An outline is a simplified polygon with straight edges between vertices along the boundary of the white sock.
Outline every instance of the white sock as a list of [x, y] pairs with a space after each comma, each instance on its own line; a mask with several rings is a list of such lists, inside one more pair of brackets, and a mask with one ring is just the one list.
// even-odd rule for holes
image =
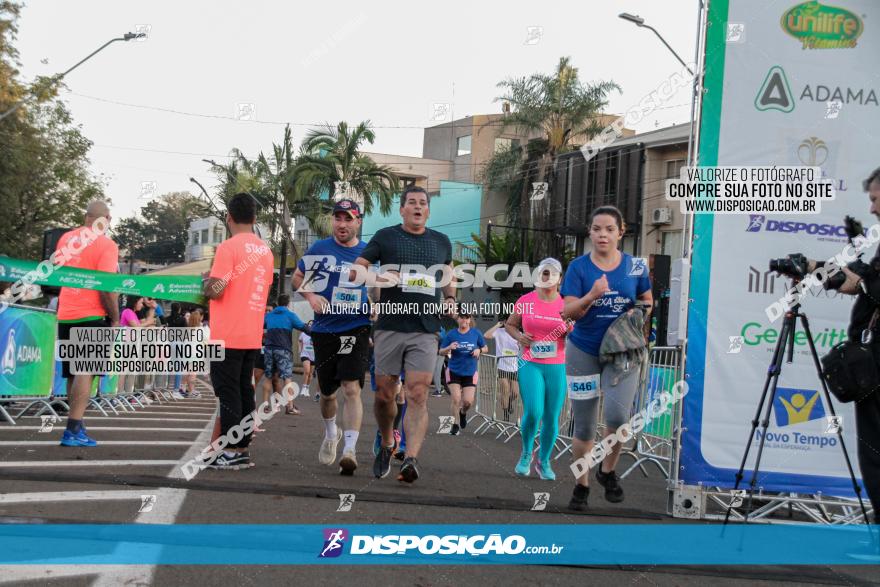
[[329, 419], [324, 419], [325, 431], [325, 438], [335, 440], [337, 433], [336, 418], [335, 416]]
[[355, 447], [359, 436], [359, 431], [355, 430], [345, 430], [344, 433], [344, 443], [343, 452], [355, 451]]

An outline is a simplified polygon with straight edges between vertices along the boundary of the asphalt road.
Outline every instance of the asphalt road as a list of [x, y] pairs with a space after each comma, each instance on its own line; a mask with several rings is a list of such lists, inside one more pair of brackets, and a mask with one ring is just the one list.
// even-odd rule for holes
[[[253, 442], [251, 454], [256, 466], [244, 471], [204, 471], [188, 482], [179, 467], [207, 444], [216, 404], [207, 383], [201, 382], [202, 399], [157, 403], [136, 412], [102, 417], [93, 412], [87, 413], [89, 432], [100, 441], [97, 448], [70, 449], [57, 446], [60, 429], [40, 433], [40, 418], [23, 418], [16, 427], [0, 423], [0, 522], [9, 523], [345, 524], [472, 523], [534, 524], [680, 523], [666, 515], [666, 484], [654, 470], [648, 478], [636, 472], [623, 482], [627, 500], [621, 504], [607, 503], [599, 492], [591, 496], [589, 512], [582, 514], [565, 511], [573, 483], [565, 457], [556, 462], [557, 482], [515, 476], [512, 470], [519, 452], [518, 437], [505, 444], [493, 434], [473, 436], [474, 421], [460, 437], [438, 434], [439, 416], [448, 414], [448, 397], [429, 399], [430, 431], [420, 458], [422, 478], [410, 487], [390, 477], [378, 481], [370, 474], [375, 426], [371, 415], [372, 392], [364, 391], [365, 421], [358, 447], [359, 469], [354, 477], [340, 477], [338, 468], [319, 465], [316, 454], [324, 431], [316, 403], [302, 397], [298, 402], [302, 416], [277, 414]], [[409, 585], [632, 584], [665, 585], [769, 585], [782, 583], [844, 585], [878, 584], [879, 568], [852, 566], [772, 567], [614, 567], [366, 566], [191, 566], [37, 565], [0, 567], [0, 583], [62, 585], [187, 585], [202, 584], [279, 585], [305, 579], [328, 585]], [[531, 511], [535, 492], [550, 493], [546, 511]], [[356, 495], [351, 511], [337, 512], [340, 493]], [[152, 506], [144, 506], [144, 496], [155, 496]]]

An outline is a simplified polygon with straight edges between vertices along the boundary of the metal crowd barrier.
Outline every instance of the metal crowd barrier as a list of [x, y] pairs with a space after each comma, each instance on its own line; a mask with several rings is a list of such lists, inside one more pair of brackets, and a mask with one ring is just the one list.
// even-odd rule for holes
[[497, 371], [497, 356], [489, 354], [481, 354], [478, 360], [478, 378], [475, 402], [475, 415], [471, 420], [480, 419], [484, 421], [474, 429], [474, 434], [485, 434], [491, 432], [497, 432], [496, 439], [506, 436], [504, 443], [508, 441], [519, 432], [519, 424], [522, 414], [522, 403], [518, 393], [514, 394], [512, 390], [514, 380], [508, 380], [509, 394], [506, 405], [503, 404], [504, 399]]
[[[632, 448], [624, 454], [634, 459], [634, 463], [620, 475], [623, 479], [638, 467], [645, 476], [649, 476], [645, 464], [650, 463], [657, 467], [667, 480], [671, 478], [673, 473], [673, 440], [675, 425], [678, 421], [682, 407], [681, 402], [673, 402], [669, 411], [651, 420], [641, 431], [634, 435]], [[680, 347], [652, 347], [649, 359], [648, 372], [644, 377], [644, 383], [640, 386], [635, 403], [635, 410], [640, 411], [645, 410], [664, 392], [672, 393], [673, 386], [682, 379], [680, 355]]]
[[[475, 403], [475, 414], [470, 420], [482, 420], [473, 430], [473, 434], [495, 433], [496, 440], [504, 437], [505, 444], [520, 433], [520, 422], [523, 411], [520, 393], [503, 394], [497, 371], [497, 355], [483, 354], [478, 359], [478, 379]], [[681, 409], [680, 403], [674, 403], [671, 411], [652, 420], [624, 446], [621, 456], [633, 457], [634, 462], [620, 477], [625, 477], [638, 468], [645, 476], [649, 475], [645, 464], [652, 463], [668, 480], [672, 474], [674, 424]], [[671, 392], [673, 385], [681, 379], [680, 368], [680, 347], [655, 347], [650, 350], [647, 370], [637, 393], [632, 413], [645, 410], [664, 391]], [[560, 418], [559, 434], [556, 443], [554, 461], [571, 452], [574, 425], [570, 401], [566, 395]], [[600, 421], [597, 433], [597, 441], [605, 436], [605, 425]], [[602, 399], [600, 399], [600, 414], [603, 413]]]

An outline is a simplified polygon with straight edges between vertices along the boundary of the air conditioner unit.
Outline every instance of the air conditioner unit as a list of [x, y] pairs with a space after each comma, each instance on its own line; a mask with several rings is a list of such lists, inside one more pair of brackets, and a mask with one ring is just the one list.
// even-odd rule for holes
[[672, 209], [668, 207], [660, 207], [662, 208], [657, 208], [652, 211], [652, 217], [651, 221], [652, 225], [668, 225], [672, 223]]

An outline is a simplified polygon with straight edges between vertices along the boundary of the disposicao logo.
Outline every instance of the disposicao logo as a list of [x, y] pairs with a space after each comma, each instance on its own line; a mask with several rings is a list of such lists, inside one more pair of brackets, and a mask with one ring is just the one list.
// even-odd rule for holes
[[841, 48], [848, 49], [855, 48], [859, 37], [864, 29], [863, 21], [854, 13], [841, 7], [822, 5], [817, 1], [810, 1], [792, 7], [782, 15], [780, 25], [784, 31], [802, 43], [802, 49], [834, 49]]
[[765, 215], [750, 215], [749, 223], [746, 229], [747, 232], [756, 232], [760, 231], [766, 219]]
[[798, 221], [776, 220], [767, 220], [765, 215], [750, 215], [749, 223], [746, 228], [746, 232], [775, 232], [801, 234], [805, 234], [813, 236], [828, 236], [838, 238], [847, 238], [846, 227], [843, 225], [839, 225], [812, 223]]
[[343, 553], [345, 540], [348, 538], [348, 533], [345, 529], [331, 528], [326, 528], [323, 530], [324, 536], [324, 541], [322, 550], [319, 554], [319, 558], [333, 558], [338, 557]]
[[774, 401], [774, 410], [777, 426], [782, 427], [806, 422], [823, 418], [826, 414], [818, 390], [777, 387], [776, 397]]

